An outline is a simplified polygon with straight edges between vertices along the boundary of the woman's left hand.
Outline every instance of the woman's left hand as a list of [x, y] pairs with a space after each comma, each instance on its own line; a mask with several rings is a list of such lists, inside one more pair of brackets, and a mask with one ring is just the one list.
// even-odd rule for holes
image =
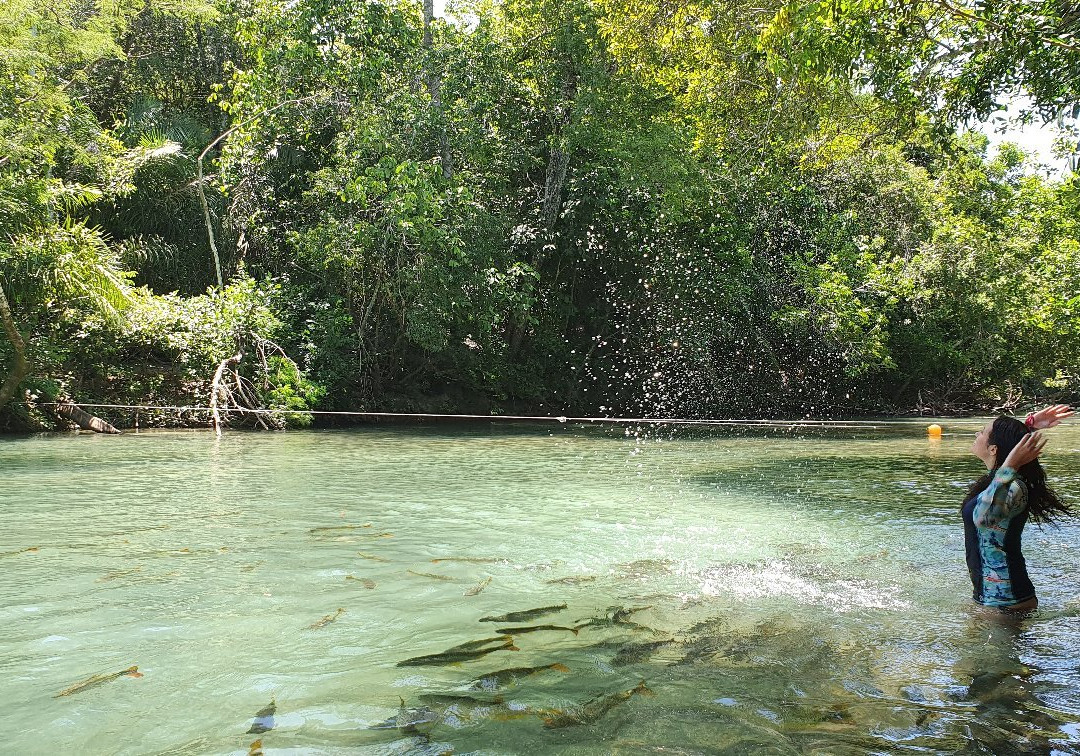
[[1038, 431], [1034, 431], [1025, 435], [1010, 452], [1002, 465], [1017, 470], [1032, 461], [1038, 458], [1047, 442], [1046, 438]]
[[1073, 415], [1074, 411], [1068, 405], [1062, 404], [1049, 406], [1030, 415], [1030, 427], [1033, 429], [1043, 429], [1053, 427], [1057, 425], [1063, 420]]

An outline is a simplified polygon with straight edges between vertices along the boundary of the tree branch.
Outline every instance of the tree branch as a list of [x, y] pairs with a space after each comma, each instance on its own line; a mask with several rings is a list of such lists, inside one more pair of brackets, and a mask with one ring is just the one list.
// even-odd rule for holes
[[234, 132], [263, 116], [290, 104], [296, 104], [314, 99], [313, 95], [308, 97], [291, 99], [280, 102], [273, 106], [260, 110], [247, 119], [233, 126], [214, 139], [200, 154], [197, 159], [197, 187], [209, 241], [214, 260], [219, 290], [224, 287], [219, 254], [214, 235], [210, 213], [203, 186], [204, 181], [203, 160], [209, 151]]
[[0, 286], [0, 324], [14, 348], [14, 361], [11, 371], [0, 388], [0, 408], [6, 405], [14, 395], [20, 383], [30, 372], [30, 362], [26, 355], [26, 344], [21, 334], [17, 328], [7, 298]]
[[[963, 9], [954, 7], [946, 0], [930, 0], [936, 5], [956, 17], [983, 23], [999, 31], [1009, 31], [1008, 26]], [[1074, 52], [1080, 52], [1080, 44], [1074, 44], [1050, 37], [1039, 35], [1038, 38], [1041, 42]]]

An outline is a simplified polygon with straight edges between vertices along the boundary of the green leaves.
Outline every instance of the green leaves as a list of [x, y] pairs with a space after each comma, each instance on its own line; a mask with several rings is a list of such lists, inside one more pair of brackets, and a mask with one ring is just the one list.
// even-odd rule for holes
[[1001, 108], [1002, 99], [1023, 92], [1031, 101], [1030, 110], [1048, 121], [1072, 108], [1080, 88], [1080, 21], [1068, 5], [1052, 0], [1009, 0], [995, 3], [880, 0], [799, 0], [782, 8], [760, 36], [775, 69], [789, 75], [816, 78], [855, 78], [912, 115], [915, 109], [939, 114], [952, 124], [973, 115], [982, 118]]
[[10, 300], [16, 313], [24, 318], [39, 318], [42, 310], [64, 315], [70, 311], [76, 317], [85, 314], [98, 314], [115, 321], [130, 301], [129, 274], [118, 270], [116, 253], [106, 243], [99, 231], [78, 223], [70, 223], [63, 227], [53, 227], [15, 237], [6, 245], [0, 245], [0, 277], [8, 283]]

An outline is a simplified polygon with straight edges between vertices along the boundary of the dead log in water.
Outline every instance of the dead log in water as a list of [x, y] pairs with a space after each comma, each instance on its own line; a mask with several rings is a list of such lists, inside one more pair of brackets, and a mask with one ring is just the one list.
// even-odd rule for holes
[[226, 382], [226, 371], [233, 369], [243, 358], [243, 351], [238, 351], [235, 355], [222, 361], [215, 372], [212, 382], [210, 403], [215, 431], [219, 438], [222, 434], [223, 421], [221, 415], [221, 408], [228, 409], [231, 393]]
[[84, 430], [90, 430], [98, 433], [117, 434], [122, 432], [106, 421], [85, 411], [72, 402], [61, 400], [56, 404], [56, 414], [74, 423]]

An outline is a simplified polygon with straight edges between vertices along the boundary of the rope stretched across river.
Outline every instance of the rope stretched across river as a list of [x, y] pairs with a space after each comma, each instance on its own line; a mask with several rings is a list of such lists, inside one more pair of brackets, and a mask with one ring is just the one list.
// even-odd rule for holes
[[[740, 427], [811, 428], [877, 430], [889, 425], [912, 424], [912, 420], [827, 420], [711, 419], [673, 418], [510, 415], [459, 414], [445, 413], [399, 413], [393, 412], [269, 409], [236, 408], [220, 408], [221, 412], [260, 415], [286, 414], [316, 416], [333, 416], [384, 419], [438, 420], [442, 421], [469, 420], [572, 423], [578, 424], [667, 425]], [[184, 405], [145, 405], [78, 403], [82, 408], [192, 412], [213, 412], [213, 407]], [[57, 402], [40, 402], [38, 406], [59, 406]], [[961, 419], [957, 424], [965, 423]]]

